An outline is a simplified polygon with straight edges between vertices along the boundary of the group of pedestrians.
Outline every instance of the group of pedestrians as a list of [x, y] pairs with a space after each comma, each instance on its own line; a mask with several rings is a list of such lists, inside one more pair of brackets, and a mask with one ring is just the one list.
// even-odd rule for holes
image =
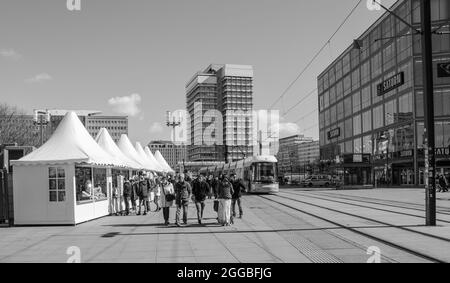
[[[151, 210], [150, 205], [151, 195], [153, 195], [153, 202], [155, 203], [156, 207], [155, 211], [160, 211], [161, 209], [159, 201], [161, 193], [161, 177], [157, 177], [150, 173], [149, 174], [139, 173], [140, 174], [129, 179], [124, 179], [123, 190], [123, 198], [125, 205], [125, 215], [129, 215], [133, 211], [138, 215], [146, 215]], [[136, 205], [136, 200], [138, 202]]]
[[170, 209], [175, 206], [176, 210], [175, 225], [181, 227], [188, 224], [188, 214], [189, 206], [192, 202], [196, 206], [198, 224], [203, 225], [204, 217], [204, 213], [207, 206], [207, 199], [214, 199], [213, 208], [217, 214], [217, 222], [223, 226], [229, 226], [234, 223], [234, 219], [236, 216], [236, 206], [238, 207], [239, 217], [242, 218], [243, 212], [241, 200], [242, 194], [245, 190], [244, 184], [233, 175], [228, 179], [224, 174], [217, 177], [199, 175], [198, 177], [192, 178], [191, 174], [178, 174], [174, 179], [170, 176], [155, 176], [151, 174], [146, 175], [140, 172], [139, 176], [124, 180], [123, 191], [123, 199], [125, 203], [125, 215], [129, 215], [133, 211], [138, 215], [146, 215], [150, 210], [151, 194], [156, 207], [155, 212], [162, 210], [164, 222], [166, 226], [170, 225]]

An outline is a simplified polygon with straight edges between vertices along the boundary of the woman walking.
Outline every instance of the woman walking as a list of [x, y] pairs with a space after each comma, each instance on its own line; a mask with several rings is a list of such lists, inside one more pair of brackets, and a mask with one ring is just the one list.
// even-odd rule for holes
[[226, 177], [222, 175], [219, 181], [218, 188], [219, 210], [218, 208], [219, 223], [223, 226], [230, 226], [231, 222], [231, 202], [233, 193], [234, 193], [232, 184], [228, 181]]
[[174, 188], [171, 182], [168, 182], [167, 178], [164, 176], [161, 181], [161, 206], [163, 211], [163, 215], [166, 227], [167, 226], [171, 223], [169, 223], [170, 209], [173, 205], [173, 201], [175, 200], [175, 193]]

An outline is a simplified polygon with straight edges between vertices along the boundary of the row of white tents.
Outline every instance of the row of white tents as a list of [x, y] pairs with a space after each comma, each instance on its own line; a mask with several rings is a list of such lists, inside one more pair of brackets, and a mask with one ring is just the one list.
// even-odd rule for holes
[[147, 146], [143, 148], [140, 142], [136, 142], [134, 148], [129, 138], [123, 134], [117, 144], [115, 143], [106, 129], [102, 127], [95, 140], [93, 139], [74, 112], [68, 112], [51, 137], [44, 145], [16, 162], [13, 163], [18, 166], [47, 163], [56, 164], [71, 162], [86, 164], [107, 166], [151, 171], [159, 173], [174, 173], [174, 171], [168, 164], [160, 152], [158, 150], [154, 155]]
[[[96, 139], [93, 139], [74, 112], [69, 112], [60, 123], [51, 138], [42, 146], [23, 158], [12, 163], [13, 167], [13, 196], [15, 225], [74, 225], [108, 215], [113, 212], [112, 206], [115, 199], [113, 192], [114, 187], [121, 186], [121, 182], [113, 179], [119, 179], [126, 175], [130, 176], [138, 171], [144, 171], [162, 174], [174, 173], [174, 171], [159, 152], [152, 153], [148, 147], [143, 148], [139, 141], [133, 146], [127, 135], [122, 135], [117, 145], [113, 140], [106, 129], [101, 129]], [[86, 188], [84, 184], [87, 178], [94, 181], [94, 170], [106, 172], [104, 176], [103, 197], [97, 199], [91, 190], [92, 197], [85, 201], [80, 199], [81, 189]], [[86, 170], [91, 173], [80, 177]]]

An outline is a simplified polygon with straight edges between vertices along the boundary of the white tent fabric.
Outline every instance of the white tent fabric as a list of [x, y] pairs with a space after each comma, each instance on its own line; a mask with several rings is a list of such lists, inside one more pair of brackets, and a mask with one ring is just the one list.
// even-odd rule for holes
[[113, 140], [106, 128], [102, 128], [98, 134], [96, 138], [96, 141], [103, 150], [120, 162], [126, 167], [128, 167], [134, 169], [142, 169], [142, 165], [141, 165], [136, 162], [135, 162], [126, 156], [124, 154], [118, 147]]
[[153, 171], [159, 172], [163, 172], [163, 170], [159, 164], [154, 162], [148, 158], [140, 142], [136, 142], [135, 145], [136, 152], [137, 152], [142, 159], [146, 162], [147, 168], [148, 168]]
[[175, 172], [169, 165], [164, 158], [160, 152], [161, 151], [156, 151], [154, 157], [155, 155], [155, 159], [169, 171], [167, 172]]
[[164, 165], [157, 161], [153, 154], [152, 153], [148, 146], [147, 145], [144, 149], [144, 151], [147, 157], [155, 164], [157, 164], [160, 169], [161, 172], [165, 172], [166, 173], [170, 171], [164, 166]]
[[17, 165], [50, 164], [84, 163], [86, 164], [108, 166], [124, 166], [116, 160], [101, 148], [90, 135], [79, 119], [75, 112], [68, 112], [60, 123], [58, 127], [48, 141], [38, 149], [12, 164]]
[[128, 135], [123, 134], [120, 139], [117, 145], [118, 145], [119, 149], [123, 152], [123, 154], [133, 161], [141, 165], [141, 169], [142, 168], [149, 170], [153, 170], [147, 166], [145, 160], [142, 159], [136, 151], [132, 144], [127, 136]]

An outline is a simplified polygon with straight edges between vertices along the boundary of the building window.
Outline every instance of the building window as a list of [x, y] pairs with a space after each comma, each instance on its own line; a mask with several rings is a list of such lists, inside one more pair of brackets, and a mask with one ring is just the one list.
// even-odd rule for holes
[[352, 115], [352, 97], [347, 97], [344, 102], [344, 109], [345, 117], [348, 117]]
[[362, 145], [361, 140], [360, 138], [353, 140], [353, 150], [354, 154], [361, 154], [362, 152]]
[[374, 108], [373, 111], [373, 126], [374, 130], [380, 128], [384, 126], [383, 104], [379, 106]]
[[362, 90], [362, 95], [361, 108], [364, 109], [370, 106], [371, 104], [371, 99], [370, 86], [368, 86], [363, 89]]
[[382, 59], [381, 52], [379, 52], [379, 53], [373, 56], [371, 60], [372, 76], [374, 78], [375, 78], [382, 74]]
[[396, 100], [392, 100], [386, 103], [385, 104], [385, 122], [386, 126], [389, 125], [390, 125], [398, 121], [397, 110], [397, 105]]
[[353, 135], [355, 136], [361, 134], [361, 115], [357, 115], [353, 117]]
[[363, 152], [361, 153], [366, 154], [372, 154], [373, 150], [372, 145], [372, 137], [369, 135], [363, 137], [363, 147], [362, 145]]
[[65, 202], [66, 200], [65, 174], [65, 170], [63, 168], [53, 167], [49, 167], [49, 202]]
[[365, 112], [362, 114], [363, 132], [365, 133], [368, 132], [372, 130], [372, 119], [371, 110], [369, 110]]
[[360, 111], [361, 109], [361, 99], [360, 92], [355, 92], [357, 93], [354, 93], [352, 98], [353, 108], [353, 113], [356, 113]]
[[399, 121], [405, 121], [409, 120], [413, 118], [413, 98], [412, 93], [408, 93], [399, 97], [399, 111], [398, 118], [399, 116]]
[[345, 121], [345, 138], [349, 138], [353, 136], [353, 119], [350, 118]]
[[344, 117], [344, 102], [339, 102], [337, 105], [337, 111], [336, 109], [337, 115], [337, 121], [339, 121], [343, 119]]

